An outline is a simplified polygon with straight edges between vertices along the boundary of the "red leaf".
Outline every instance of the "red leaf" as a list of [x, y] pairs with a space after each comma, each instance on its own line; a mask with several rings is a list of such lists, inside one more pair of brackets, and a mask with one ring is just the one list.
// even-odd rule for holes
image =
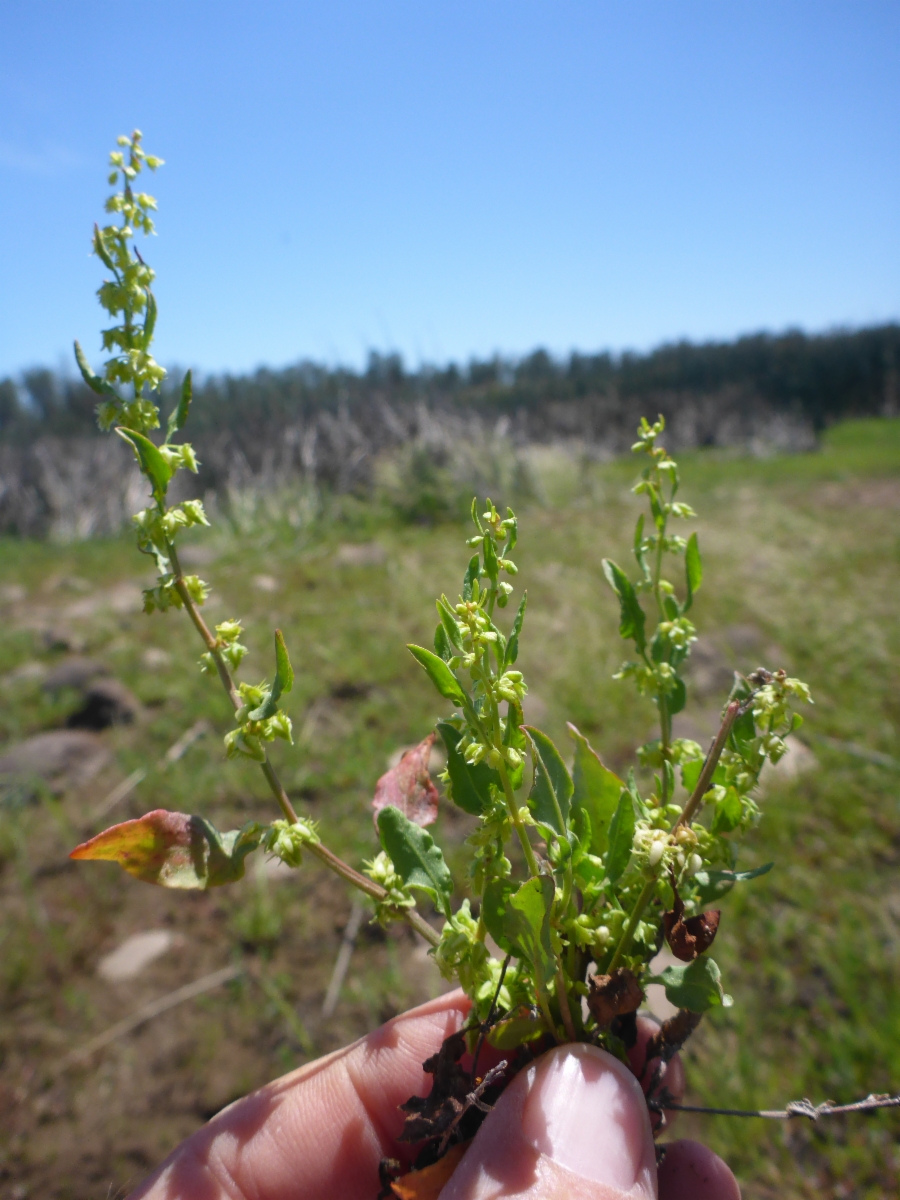
[[398, 765], [387, 772], [378, 780], [372, 805], [376, 822], [378, 813], [387, 806], [397, 807], [410, 821], [421, 826], [426, 826], [434, 822], [438, 814], [438, 793], [429, 775], [428, 762], [436, 736], [433, 731], [418, 745], [404, 754]]

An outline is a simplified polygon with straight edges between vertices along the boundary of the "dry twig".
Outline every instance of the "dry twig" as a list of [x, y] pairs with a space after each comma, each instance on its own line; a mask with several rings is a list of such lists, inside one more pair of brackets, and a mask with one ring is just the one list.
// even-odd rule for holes
[[846, 1105], [837, 1105], [831, 1101], [825, 1101], [816, 1106], [808, 1099], [789, 1102], [783, 1110], [745, 1110], [685, 1105], [676, 1102], [669, 1092], [664, 1091], [656, 1098], [648, 1101], [648, 1107], [657, 1112], [678, 1111], [706, 1115], [715, 1115], [783, 1120], [801, 1117], [816, 1121], [825, 1116], [833, 1116], [859, 1112], [869, 1112], [881, 1109], [900, 1107], [900, 1095], [872, 1094], [861, 1100]]
[[481, 1098], [484, 1092], [502, 1077], [508, 1065], [507, 1060], [502, 1060], [496, 1066], [490, 1069], [472, 1091], [466, 1095], [464, 1103], [445, 1131], [441, 1140], [438, 1151], [438, 1159], [444, 1154], [450, 1139], [455, 1129], [469, 1108], [474, 1107], [485, 1113], [489, 1113], [493, 1106], [485, 1103]]
[[96, 1052], [129, 1033], [147, 1021], [188, 1000], [238, 977], [244, 971], [244, 967], [231, 965], [208, 974], [145, 1005], [62, 1058], [58, 1064], [58, 1069], [63, 1070], [90, 1057]]
[[[134, 790], [147, 776], [149, 768], [138, 768], [108, 794], [91, 815], [95, 820], [105, 816]], [[155, 769], [161, 771], [178, 760], [195, 741], [211, 730], [210, 723], [202, 718], [192, 726], [172, 745], [155, 765]]]
[[364, 905], [355, 899], [344, 931], [341, 944], [322, 1007], [322, 1018], [329, 1019], [334, 1013], [345, 976], [349, 967], [356, 939], [366, 910]]

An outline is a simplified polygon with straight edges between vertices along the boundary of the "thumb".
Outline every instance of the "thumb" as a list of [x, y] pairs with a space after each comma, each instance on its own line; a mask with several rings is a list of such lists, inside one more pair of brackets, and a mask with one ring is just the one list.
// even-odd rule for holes
[[569, 1044], [549, 1052], [515, 1077], [481, 1127], [474, 1141], [440, 1196], [440, 1200], [500, 1200], [509, 1196], [521, 1200], [642, 1200], [657, 1200], [655, 1152], [648, 1114], [641, 1088], [631, 1071], [608, 1053], [586, 1044]]

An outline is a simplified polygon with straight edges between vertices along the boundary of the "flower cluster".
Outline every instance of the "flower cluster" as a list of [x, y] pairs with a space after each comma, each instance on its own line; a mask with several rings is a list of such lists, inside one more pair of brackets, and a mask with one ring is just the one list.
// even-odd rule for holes
[[319, 844], [320, 840], [316, 823], [309, 819], [299, 818], [294, 823], [281, 819], [272, 822], [263, 835], [261, 843], [264, 849], [278, 858], [292, 868], [301, 866], [303, 852], [306, 847]]
[[258, 762], [266, 762], [264, 743], [271, 742], [277, 737], [292, 743], [292, 723], [288, 715], [272, 703], [272, 690], [267, 683], [253, 685], [243, 682], [238, 685], [238, 691], [243, 703], [234, 716], [239, 726], [224, 736], [227, 757], [232, 758], [243, 756]]
[[387, 894], [380, 900], [376, 901], [374, 919], [383, 927], [402, 918], [403, 912], [415, 908], [415, 899], [387, 853], [382, 850], [375, 858], [364, 863], [363, 870], [370, 879], [384, 889]]
[[[79, 365], [89, 385], [103, 397], [98, 407], [98, 421], [104, 430], [116, 423], [141, 433], [159, 427], [159, 410], [145, 394], [145, 390], [157, 391], [166, 374], [149, 352], [155, 326], [157, 309], [151, 286], [156, 274], [132, 245], [136, 232], [149, 236], [155, 231], [151, 214], [157, 207], [153, 197], [142, 191], [135, 191], [134, 184], [145, 166], [154, 172], [164, 161], [143, 151], [141, 131], [137, 130], [129, 137], [118, 138], [119, 149], [110, 154], [109, 184], [122, 186], [106, 200], [106, 212], [121, 217], [121, 223], [94, 228], [93, 250], [113, 276], [102, 283], [97, 293], [101, 306], [118, 322], [102, 332], [102, 349], [115, 352], [105, 363], [102, 380], [92, 374], [79, 350]], [[122, 396], [114, 386], [132, 387], [132, 396]]]
[[[232, 672], [236, 670], [247, 652], [247, 648], [238, 641], [243, 631], [239, 620], [228, 620], [215, 626], [216, 636], [216, 649], [220, 657]], [[212, 652], [207, 652], [201, 656], [200, 664], [201, 670], [207, 673], [214, 674], [216, 670], [216, 665]]]

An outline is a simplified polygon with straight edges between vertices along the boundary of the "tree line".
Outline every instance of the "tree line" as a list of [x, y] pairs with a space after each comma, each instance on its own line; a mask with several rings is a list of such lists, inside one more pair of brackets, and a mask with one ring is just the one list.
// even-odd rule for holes
[[[741, 396], [740, 404], [758, 402], [768, 411], [793, 415], [819, 431], [843, 417], [897, 413], [900, 400], [900, 323], [857, 330], [811, 335], [796, 331], [776, 335], [761, 333], [726, 342], [667, 344], [647, 353], [574, 353], [562, 360], [541, 349], [519, 359], [500, 358], [408, 370], [399, 355], [371, 353], [366, 369], [328, 368], [308, 361], [277, 370], [263, 368], [246, 375], [210, 375], [196, 385], [191, 425], [196, 438], [206, 429], [261, 429], [314, 418], [319, 412], [347, 413], [358, 420], [374, 399], [396, 409], [424, 404], [494, 419], [540, 414], [545, 408], [604, 398], [604, 409], [677, 409], [681, 403], [704, 397]], [[42, 368], [0, 381], [0, 441], [23, 444], [45, 436], [82, 437], [95, 431], [93, 394], [78, 379]], [[174, 396], [179, 373], [172, 372], [165, 388]]]

